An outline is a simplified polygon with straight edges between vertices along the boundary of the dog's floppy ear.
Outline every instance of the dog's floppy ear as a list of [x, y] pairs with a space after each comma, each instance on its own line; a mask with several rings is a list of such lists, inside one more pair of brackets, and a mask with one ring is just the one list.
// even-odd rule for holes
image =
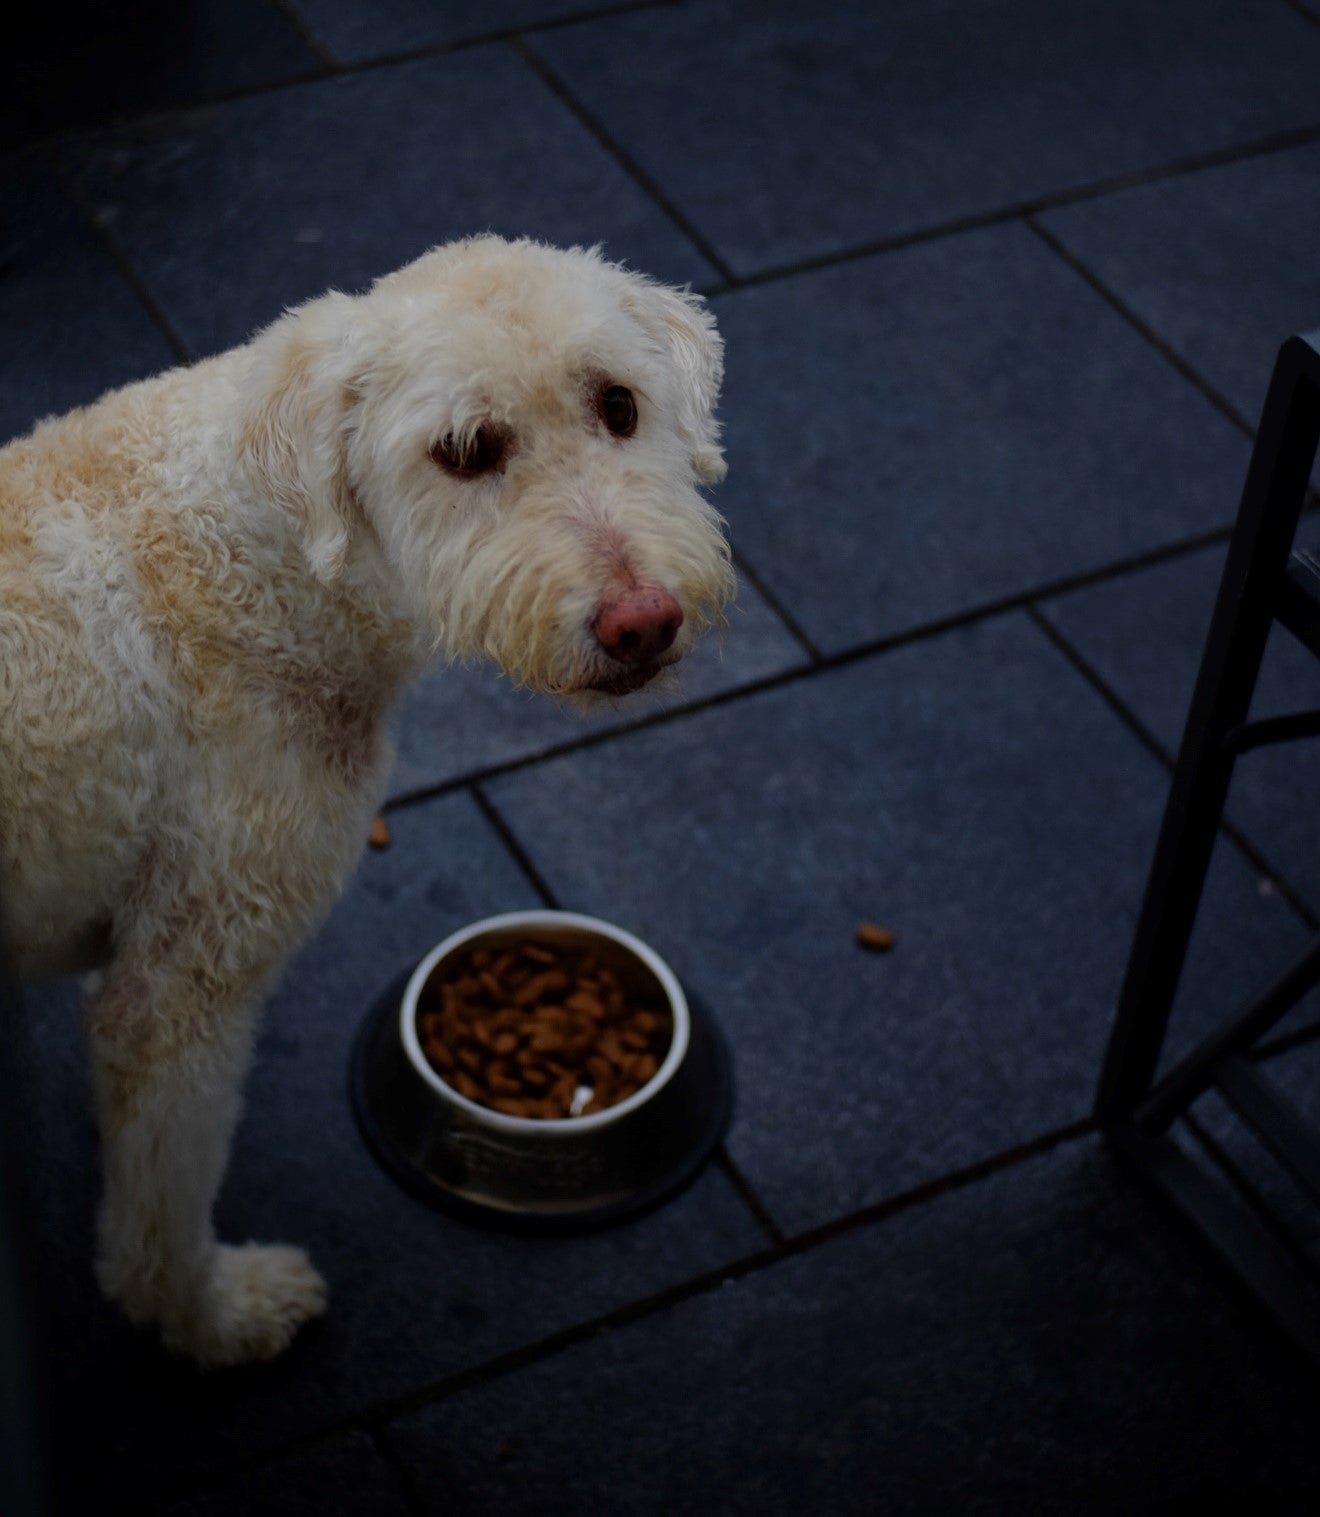
[[353, 354], [353, 298], [332, 293], [289, 312], [256, 338], [241, 443], [243, 456], [265, 492], [298, 524], [304, 553], [313, 573], [329, 583], [342, 571], [353, 521], [360, 513], [346, 474], [346, 452], [357, 395]]
[[679, 426], [690, 443], [693, 466], [700, 480], [712, 485], [725, 478], [727, 468], [719, 443], [720, 428], [713, 415], [723, 379], [723, 343], [704, 300], [690, 291], [649, 284], [642, 300], [645, 315], [676, 363], [683, 382], [679, 408]]

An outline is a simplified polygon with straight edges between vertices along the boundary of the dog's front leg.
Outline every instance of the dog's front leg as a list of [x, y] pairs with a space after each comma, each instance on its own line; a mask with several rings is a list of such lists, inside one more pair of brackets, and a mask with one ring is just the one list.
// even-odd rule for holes
[[286, 1347], [301, 1323], [325, 1310], [326, 1286], [300, 1249], [275, 1245], [223, 1245], [216, 1241], [210, 1219], [241, 1104], [241, 1086], [249, 1056], [256, 1001], [265, 978], [250, 974], [218, 975], [176, 955], [166, 963], [124, 960], [111, 969], [89, 1005], [88, 1031], [102, 1142], [105, 1192], [100, 1219], [98, 1273], [102, 1287], [136, 1323], [159, 1325], [166, 1345], [206, 1367], [272, 1358]]

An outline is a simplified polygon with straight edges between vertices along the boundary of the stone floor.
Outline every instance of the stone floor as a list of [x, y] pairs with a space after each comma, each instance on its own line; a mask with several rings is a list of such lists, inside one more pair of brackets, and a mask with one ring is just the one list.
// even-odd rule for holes
[[[271, 1367], [202, 1377], [167, 1359], [99, 1301], [89, 1269], [97, 1174], [72, 985], [28, 995], [29, 1121], [57, 1454], [74, 1510], [200, 1513], [1314, 1513], [1319, 1500], [1318, 1382], [1115, 1164], [1090, 1122], [1092, 1095], [1204, 630], [1274, 351], [1290, 332], [1320, 325], [1320, 6], [1312, 0], [1014, 0], [614, 3], [579, 0], [198, 0], [186, 7], [144, 1], [136, 40], [60, 12], [9, 49], [0, 101], [0, 437], [119, 383], [219, 350], [329, 284], [352, 290], [441, 240], [484, 229], [585, 244], [709, 296], [728, 345], [726, 513], [742, 583], [727, 642], [697, 655], [682, 692], [584, 723], [481, 672], [439, 673], [414, 688], [400, 711], [389, 850], [368, 854], [328, 926], [291, 966], [269, 1009], [219, 1215], [224, 1233], [305, 1243], [332, 1284], [332, 1310]], [[641, 1219], [579, 1237], [521, 1238], [440, 1215], [399, 1190], [362, 1145], [345, 1095], [349, 1046], [372, 999], [438, 939], [475, 916], [544, 903], [608, 916], [652, 942], [716, 1017], [735, 1055], [737, 1106], [725, 1143], [689, 1189]], [[1242, 766], [1172, 1034], [1175, 1050], [1288, 958], [1320, 923], [1320, 830], [1295, 804], [1320, 781], [1315, 753], [1294, 748]], [[1261, 682], [1261, 707], [1317, 706], [1317, 668], [1293, 646], [1275, 646]], [[1320, 1110], [1316, 1005], [1298, 1008], [1279, 1078]], [[863, 919], [894, 930], [894, 952], [868, 956], [853, 941]]]

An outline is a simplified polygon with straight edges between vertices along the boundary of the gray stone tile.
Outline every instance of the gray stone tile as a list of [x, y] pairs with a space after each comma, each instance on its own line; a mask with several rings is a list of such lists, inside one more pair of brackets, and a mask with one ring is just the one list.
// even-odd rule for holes
[[977, 215], [1315, 121], [1314, 82], [1320, 63], [1320, 33], [1286, 6], [1206, 5], [1180, 0], [1153, 8], [1136, 0], [1086, 0], [1063, 7], [1039, 0], [999, 4], [841, 1], [810, 7], [756, 0], [717, 0], [697, 6], [665, 7], [545, 34], [534, 43], [599, 120], [742, 275]]
[[523, 27], [532, 27], [590, 14], [595, 7], [587, 0], [497, 0], [477, 6], [435, 5], [432, 0], [375, 0], [368, 6], [357, 0], [295, 0], [294, 8], [326, 51], [341, 63], [356, 63], [395, 56], [414, 50], [468, 41]]
[[181, 119], [84, 140], [69, 151], [70, 168], [194, 352], [209, 353], [240, 342], [286, 307], [333, 287], [354, 290], [438, 243], [486, 230], [562, 243], [602, 243], [608, 255], [676, 283], [709, 279], [708, 266], [511, 49], [492, 47], [345, 76], [234, 102]]
[[165, 1357], [149, 1336], [136, 1334], [96, 1297], [90, 1269], [96, 1153], [70, 991], [64, 984], [33, 994], [40, 1108], [49, 1115], [33, 1144], [37, 1173], [61, 1178], [43, 1187], [45, 1274], [59, 1308], [55, 1348], [59, 1425], [80, 1439], [94, 1498], [148, 1491], [182, 1475], [220, 1470], [244, 1454], [270, 1448], [751, 1252], [764, 1238], [726, 1179], [713, 1169], [657, 1213], [593, 1235], [524, 1239], [445, 1217], [410, 1198], [378, 1166], [359, 1138], [346, 1091], [350, 1048], [363, 1015], [393, 977], [454, 928], [481, 915], [539, 904], [470, 797], [459, 793], [397, 817], [390, 851], [366, 855], [350, 889], [316, 939], [295, 959], [267, 1009], [217, 1220], [221, 1237], [293, 1241], [307, 1247], [331, 1286], [330, 1315], [304, 1331], [285, 1357], [266, 1367], [204, 1375]]
[[1052, 1514], [1258, 1510], [1297, 1515], [1311, 1510], [1320, 1469], [1313, 1433], [1317, 1395], [1291, 1363], [1260, 1343], [1249, 1320], [1090, 1140], [1028, 1163], [855, 1232], [400, 1420], [387, 1429], [433, 1513], [446, 1512], [456, 1490], [471, 1514], [567, 1513], [589, 1507], [639, 1514], [819, 1511], [834, 1514]]
[[[1167, 785], [1167, 776], [1038, 630], [1016, 616], [992, 620], [506, 776], [488, 786], [491, 797], [562, 904], [618, 919], [657, 946], [721, 1020], [735, 1051], [739, 1095], [729, 1149], [781, 1224], [793, 1232], [882, 1199], [1088, 1114]], [[1255, 879], [1232, 852], [1220, 851], [1169, 1050], [1253, 988], [1263, 971], [1300, 950], [1304, 936], [1281, 899], [1260, 897]], [[898, 946], [883, 958], [857, 948], [853, 931], [865, 919], [894, 929]]]
[[0, 442], [27, 431], [37, 419], [93, 400], [105, 390], [168, 367], [174, 359], [167, 342], [58, 187], [51, 165], [41, 157], [0, 157], [0, 326], [6, 335], [0, 370]]
[[717, 298], [714, 307], [727, 342], [729, 371], [723, 404], [731, 472], [720, 496], [737, 545], [766, 584], [820, 647], [833, 652], [999, 601], [1232, 521], [1247, 460], [1247, 444], [1235, 429], [1072, 271], [1024, 227], [990, 229]]
[[564, 744], [627, 725], [804, 664], [806, 660], [798, 644], [755, 590], [744, 582], [728, 615], [729, 627], [725, 637], [708, 636], [682, 667], [676, 690], [641, 694], [585, 714], [518, 690], [490, 668], [446, 667], [422, 679], [405, 694], [395, 721], [397, 758], [390, 789], [395, 796], [439, 785], [458, 776], [544, 752]]
[[[1177, 753], [1223, 567], [1224, 549], [1211, 548], [1046, 601], [1040, 608], [1171, 755]], [[1314, 741], [1300, 741], [1252, 751], [1238, 760], [1226, 813], [1315, 911], [1320, 911], [1320, 826], [1311, 815], [1310, 798], [1320, 790], [1320, 751]], [[1254, 719], [1320, 707], [1320, 665], [1282, 628], [1272, 632], [1251, 712]]]
[[193, 1497], [159, 1509], [162, 1517], [266, 1517], [327, 1517], [327, 1513], [350, 1512], [356, 1517], [407, 1517], [411, 1509], [395, 1477], [366, 1433], [351, 1433], [336, 1440], [257, 1469]]
[[1320, 242], [1320, 209], [1314, 189], [1320, 170], [1320, 145], [1311, 145], [1212, 168], [1054, 211], [1042, 218], [1045, 225], [1254, 425], [1257, 421], [1279, 345], [1292, 333], [1320, 327], [1320, 272], [1313, 251]]

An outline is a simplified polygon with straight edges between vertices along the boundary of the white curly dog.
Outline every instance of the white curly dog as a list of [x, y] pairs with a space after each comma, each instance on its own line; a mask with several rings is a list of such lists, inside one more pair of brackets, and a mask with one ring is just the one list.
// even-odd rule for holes
[[0, 884], [10, 955], [22, 978], [90, 969], [86, 1022], [104, 1161], [97, 1278], [133, 1321], [158, 1326], [168, 1347], [208, 1366], [273, 1357], [326, 1302], [325, 1284], [299, 1248], [217, 1243], [210, 1218], [238, 1115], [258, 1004], [292, 951], [317, 926], [354, 867], [383, 793], [391, 755], [383, 724], [404, 683], [437, 657], [492, 659], [519, 684], [558, 696], [624, 695], [685, 654], [733, 592], [722, 521], [698, 489], [725, 472], [713, 412], [722, 376], [722, 345], [703, 303], [582, 251], [483, 237], [436, 249], [354, 298], [333, 292], [288, 313], [245, 346], [112, 393], [0, 449]]

